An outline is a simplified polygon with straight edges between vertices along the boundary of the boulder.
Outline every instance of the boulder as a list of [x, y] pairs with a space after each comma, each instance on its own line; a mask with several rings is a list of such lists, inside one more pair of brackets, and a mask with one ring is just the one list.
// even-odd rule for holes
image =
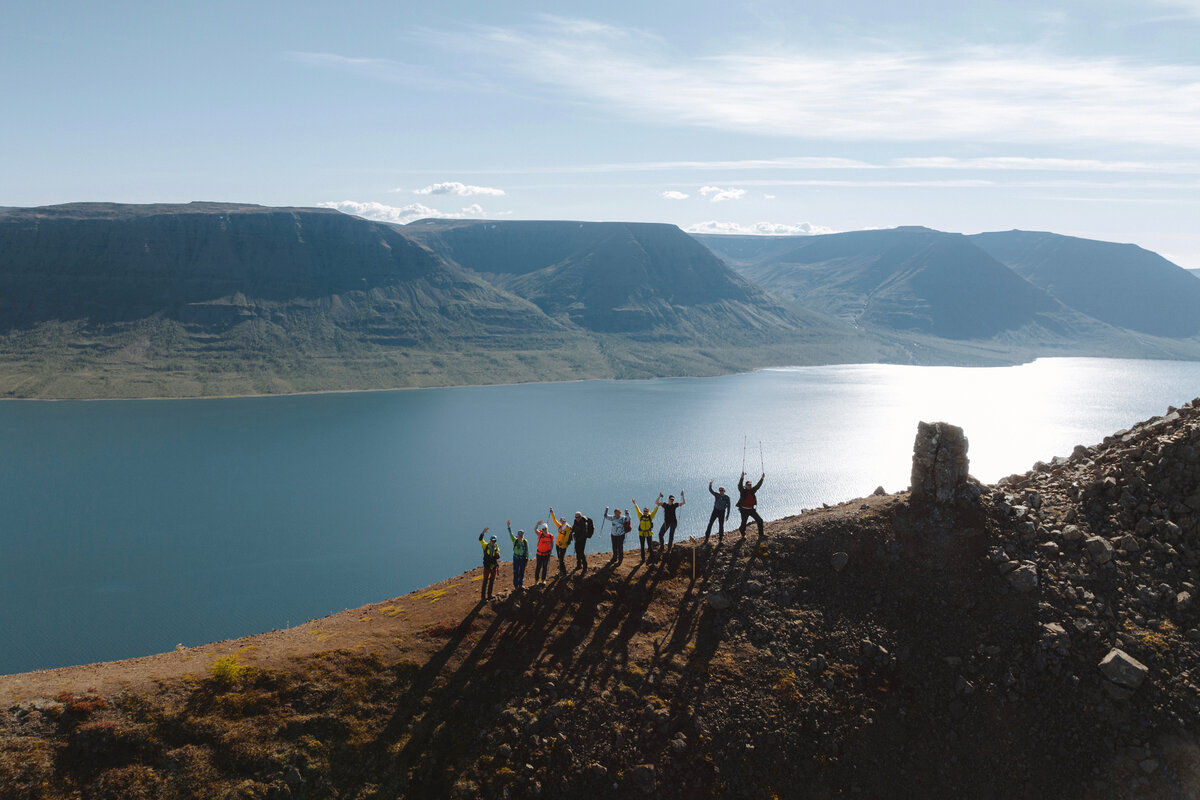
[[946, 504], [953, 502], [958, 492], [967, 484], [969, 462], [967, 455], [968, 441], [961, 428], [944, 422], [919, 422], [914, 447], [911, 481], [911, 495], [913, 500]]
[[1113, 556], [1113, 548], [1110, 542], [1102, 537], [1096, 536], [1091, 536], [1084, 540], [1084, 544], [1090, 554], [1092, 561], [1096, 564], [1103, 564], [1112, 560]]
[[1149, 670], [1146, 666], [1118, 648], [1113, 648], [1099, 663], [1099, 668], [1107, 679], [1120, 686], [1130, 689], [1137, 689], [1145, 679]]
[[1007, 578], [1010, 584], [1015, 591], [1024, 593], [1032, 590], [1038, 586], [1038, 575], [1036, 567], [1030, 564], [1026, 564], [1007, 574]]
[[656, 788], [656, 781], [655, 766], [651, 764], [642, 764], [635, 767], [631, 772], [629, 776], [630, 783], [635, 790], [643, 794], [652, 794]]

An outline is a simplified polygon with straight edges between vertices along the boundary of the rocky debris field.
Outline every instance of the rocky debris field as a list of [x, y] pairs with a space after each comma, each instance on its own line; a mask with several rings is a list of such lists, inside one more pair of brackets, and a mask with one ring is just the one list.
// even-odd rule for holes
[[[1200, 400], [989, 488], [962, 477], [966, 464], [934, 467], [920, 497], [877, 494], [769, 524], [765, 535], [681, 544], [660, 561], [605, 567], [478, 605], [476, 584], [464, 581], [416, 633], [416, 649], [343, 646], [259, 669], [233, 665], [136, 691], [50, 695], [22, 699], [0, 714], [0, 797], [456, 798], [675, 797], [1193, 797], [1200, 795], [1197, 568], [1200, 564]], [[918, 442], [918, 458], [967, 449], [952, 436], [953, 448]]]

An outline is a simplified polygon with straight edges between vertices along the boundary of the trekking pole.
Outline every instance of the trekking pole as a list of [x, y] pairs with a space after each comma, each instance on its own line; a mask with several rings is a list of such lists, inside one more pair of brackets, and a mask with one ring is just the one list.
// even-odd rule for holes
[[763, 458], [763, 452], [762, 443], [760, 439], [760, 465], [761, 471], [765, 476], [765, 462]]
[[746, 452], [747, 446], [747, 438], [744, 434], [743, 460], [742, 467], [742, 472], [744, 475], [745, 471]]

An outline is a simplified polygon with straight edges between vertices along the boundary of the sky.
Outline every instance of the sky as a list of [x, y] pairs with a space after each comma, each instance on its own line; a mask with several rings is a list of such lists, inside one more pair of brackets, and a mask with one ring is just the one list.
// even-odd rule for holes
[[720, 0], [537, 4], [505, 1], [299, 3], [211, 0], [204, 2], [7, 2], [0, 20], [0, 206], [36, 206], [78, 201], [155, 202], [222, 201], [331, 208], [402, 223], [425, 217], [658, 221], [699, 232], [804, 234], [911, 225], [968, 233], [1017, 228], [1139, 244], [1191, 269], [1200, 264], [1200, 0], [1089, 0], [1085, 2], [844, 0], [811, 3]]

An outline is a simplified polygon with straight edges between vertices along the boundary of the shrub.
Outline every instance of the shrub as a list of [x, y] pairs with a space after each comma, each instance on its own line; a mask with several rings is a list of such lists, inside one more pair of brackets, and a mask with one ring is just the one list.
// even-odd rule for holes
[[236, 654], [232, 654], [218, 659], [213, 664], [210, 669], [212, 679], [220, 685], [225, 686], [232, 685], [246, 673], [249, 668], [240, 663]]

